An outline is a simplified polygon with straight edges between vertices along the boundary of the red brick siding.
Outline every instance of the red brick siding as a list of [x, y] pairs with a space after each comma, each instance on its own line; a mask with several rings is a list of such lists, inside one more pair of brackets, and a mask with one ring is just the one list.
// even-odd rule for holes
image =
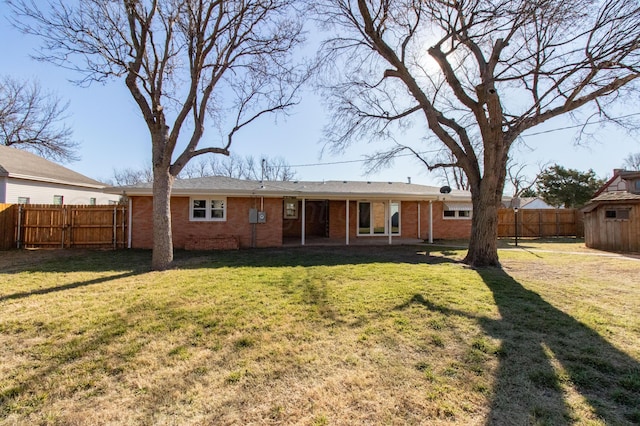
[[[444, 202], [433, 202], [433, 239], [466, 239], [470, 237], [471, 231], [471, 219], [457, 219], [447, 218], [443, 218]], [[424, 235], [428, 236], [428, 229], [429, 207], [428, 202], [423, 202], [421, 206], [422, 226], [421, 230]]]
[[131, 197], [131, 244], [133, 248], [152, 248], [153, 246], [152, 197]]
[[[297, 220], [283, 220], [283, 200], [275, 198], [264, 198], [264, 210], [267, 215], [267, 223], [253, 225], [249, 224], [249, 208], [260, 208], [260, 198], [227, 198], [227, 220], [223, 222], [199, 222], [189, 221], [189, 197], [172, 197], [172, 227], [175, 248], [182, 249], [197, 246], [219, 248], [229, 242], [225, 237], [235, 237], [242, 248], [253, 247], [252, 228], [255, 227], [255, 247], [274, 247], [281, 246], [283, 236], [300, 236], [301, 211]], [[132, 248], [151, 248], [153, 243], [152, 222], [152, 197], [132, 197]], [[402, 201], [401, 206], [401, 237], [429, 239], [429, 201], [420, 201], [420, 233], [418, 237], [418, 201]], [[470, 237], [471, 219], [443, 219], [444, 202], [433, 202], [433, 239], [465, 239]], [[330, 200], [328, 205], [329, 223], [329, 238], [345, 240], [345, 201]], [[324, 201], [307, 201], [307, 235], [324, 235]], [[357, 201], [350, 201], [350, 240], [374, 238], [357, 236]], [[196, 245], [193, 239], [203, 239]]]
[[187, 240], [185, 247], [186, 250], [236, 250], [240, 248], [239, 243], [239, 238], [231, 235], [206, 238], [194, 238]]
[[[408, 238], [420, 238], [427, 239], [423, 236], [418, 236], [418, 202], [412, 201], [403, 201], [401, 204], [400, 214], [401, 224], [400, 233], [401, 231], [401, 237]], [[426, 233], [421, 230], [421, 234], [424, 235], [428, 234], [428, 229]], [[421, 209], [420, 215], [424, 215], [424, 213]]]
[[[240, 247], [253, 247], [252, 229], [255, 228], [255, 247], [276, 247], [282, 245], [282, 199], [264, 199], [264, 210], [266, 214], [266, 223], [257, 224], [253, 225], [249, 223], [249, 208], [255, 208], [260, 209], [260, 198], [227, 198], [227, 220], [220, 222], [198, 222], [189, 220], [189, 197], [172, 197], [171, 202], [173, 241], [175, 249], [182, 249], [193, 246], [192, 239], [199, 239], [208, 240], [224, 237], [236, 237], [239, 242]], [[132, 248], [151, 248], [153, 243], [152, 220], [152, 197], [132, 197]]]
[[[329, 203], [329, 237], [333, 239], [344, 239], [346, 234], [345, 229], [346, 225], [345, 206], [345, 201], [339, 201], [331, 200]], [[357, 204], [355, 201], [350, 201], [349, 209], [350, 217], [350, 238], [356, 236]]]

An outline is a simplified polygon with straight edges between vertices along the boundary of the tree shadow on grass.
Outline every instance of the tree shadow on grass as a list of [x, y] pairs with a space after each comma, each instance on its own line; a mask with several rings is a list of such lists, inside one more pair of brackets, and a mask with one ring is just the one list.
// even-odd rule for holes
[[[537, 424], [554, 425], [579, 423], [589, 419], [598, 419], [606, 424], [640, 424], [640, 362], [613, 346], [595, 331], [548, 303], [536, 293], [525, 288], [501, 269], [486, 268], [476, 270], [492, 293], [501, 317], [499, 320], [479, 316], [433, 303], [420, 294], [416, 294], [408, 303], [417, 303], [432, 311], [437, 311], [447, 315], [463, 316], [479, 322], [485, 333], [502, 342], [498, 352], [499, 362], [487, 425], [522, 425]], [[576, 413], [569, 400], [577, 396], [586, 402], [587, 410]]]
[[536, 293], [525, 288], [501, 269], [493, 268], [478, 269], [479, 274], [492, 293], [501, 316], [500, 320], [481, 319], [480, 323], [488, 334], [502, 341], [500, 365], [488, 424], [567, 424], [582, 420], [587, 413], [575, 413], [567, 401], [567, 389], [572, 389], [580, 395], [589, 406], [593, 414], [608, 424], [629, 424], [640, 423], [640, 363], [636, 360], [613, 346], [595, 331], [547, 302]]
[[[12, 261], [11, 265], [0, 270], [0, 276], [27, 273], [61, 274], [82, 272], [89, 273], [110, 273], [110, 275], [62, 284], [56, 283], [52, 278], [34, 284], [29, 288], [11, 293], [8, 286], [0, 286], [0, 302], [60, 292], [104, 283], [120, 279], [139, 275], [148, 272], [150, 268], [150, 253], [138, 250], [130, 251], [80, 250], [61, 250], [32, 251], [24, 250], [12, 252]], [[19, 278], [14, 282], [19, 282]]]
[[41, 288], [28, 291], [4, 295], [0, 295], [0, 302], [8, 300], [20, 299], [36, 295], [44, 295], [57, 292], [99, 284], [137, 275], [141, 272], [131, 272], [108, 276], [85, 281], [81, 281], [57, 286]]
[[134, 249], [120, 250], [86, 249], [21, 249], [2, 252], [0, 259], [0, 275], [10, 275], [23, 272], [95, 272], [114, 271], [118, 272], [137, 271], [141, 272], [150, 270], [151, 262], [151, 251]]
[[176, 251], [174, 258], [174, 267], [181, 269], [199, 268], [238, 267], [297, 267], [353, 265], [379, 263], [434, 264], [444, 262], [449, 263], [451, 259], [443, 256], [432, 256], [427, 247], [406, 245], [404, 246], [316, 246], [273, 248], [250, 249], [234, 251]]

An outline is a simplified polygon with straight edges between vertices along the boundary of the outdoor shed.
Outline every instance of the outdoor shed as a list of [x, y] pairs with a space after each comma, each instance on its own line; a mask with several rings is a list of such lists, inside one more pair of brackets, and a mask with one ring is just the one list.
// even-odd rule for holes
[[591, 248], [619, 252], [640, 252], [640, 194], [621, 192], [605, 192], [595, 198], [584, 208], [585, 245]]
[[[259, 247], [277, 247], [286, 245], [339, 244], [395, 244], [437, 239], [454, 239], [469, 238], [472, 213], [470, 192], [454, 190], [442, 193], [439, 187], [393, 182], [364, 182], [342, 181], [309, 182], [295, 181], [252, 181], [221, 177], [205, 177], [201, 178], [176, 180], [173, 187], [171, 201], [172, 226], [174, 247], [178, 249], [221, 249]], [[109, 189], [129, 198], [129, 248], [151, 248], [153, 243], [152, 220], [152, 184], [139, 185]]]
[[587, 247], [616, 252], [640, 252], [640, 172], [635, 172], [619, 170], [615, 170], [614, 175], [596, 194], [596, 195], [582, 210], [584, 214], [585, 243]]

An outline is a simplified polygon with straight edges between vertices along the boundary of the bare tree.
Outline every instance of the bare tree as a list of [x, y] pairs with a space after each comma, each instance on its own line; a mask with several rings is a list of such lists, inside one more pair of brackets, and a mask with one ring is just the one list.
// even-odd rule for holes
[[525, 173], [526, 164], [521, 164], [511, 161], [507, 161], [507, 177], [509, 182], [513, 188], [513, 197], [525, 197], [523, 194], [528, 193], [535, 192], [533, 189], [540, 176], [548, 166], [548, 163], [539, 167], [539, 170], [533, 178], [528, 177]]
[[211, 176], [211, 173], [209, 169], [209, 163], [204, 157], [200, 157], [187, 163], [178, 176], [179, 179], [187, 179]]
[[259, 166], [256, 166], [256, 172], [260, 166], [261, 172], [259, 176], [261, 180], [274, 181], [289, 181], [294, 179], [296, 174], [294, 170], [290, 166], [282, 157], [277, 157], [273, 158], [263, 157]]
[[324, 56], [327, 65], [323, 81], [334, 116], [326, 136], [337, 150], [356, 140], [388, 138], [412, 121], [419, 121], [429, 128], [428, 134], [451, 152], [455, 161], [449, 164], [427, 163], [429, 169], [455, 165], [463, 170], [468, 180], [473, 202], [472, 231], [465, 262], [474, 266], [499, 265], [497, 249], [497, 214], [505, 184], [510, 148], [524, 131], [557, 116], [574, 112], [607, 116], [607, 108], [632, 90], [639, 75], [640, 15], [638, 3], [633, 0], [521, 0], [503, 1], [469, 0], [446, 1], [400, 0], [329, 0], [318, 3], [320, 18], [332, 31], [332, 37], [324, 43]]
[[142, 183], [149, 183], [153, 182], [153, 172], [151, 167], [140, 169], [130, 168], [114, 169], [113, 178], [109, 180], [111, 184], [115, 186], [121, 186], [136, 185]]
[[[297, 102], [294, 95], [303, 78], [293, 64], [293, 48], [302, 41], [302, 23], [293, 0], [252, 1], [246, 0], [213, 1], [191, 0], [86, 0], [70, 3], [61, 0], [37, 3], [25, 0], [8, 0], [15, 14], [13, 24], [25, 32], [40, 37], [43, 43], [39, 58], [70, 67], [82, 73], [85, 82], [100, 81], [113, 78], [123, 80], [139, 108], [150, 133], [153, 171], [153, 221], [154, 237], [152, 263], [153, 269], [166, 269], [173, 261], [173, 245], [171, 228], [170, 195], [174, 180], [190, 159], [208, 153], [228, 155], [234, 135], [244, 127], [265, 114], [284, 110]], [[217, 144], [199, 145], [203, 137], [207, 116], [221, 129], [229, 128]]]
[[624, 168], [630, 170], [637, 171], [635, 170], [640, 171], [640, 153], [633, 153], [625, 157], [623, 165]]
[[52, 93], [44, 91], [36, 81], [21, 81], [5, 76], [0, 78], [0, 144], [26, 150], [55, 161], [66, 162], [77, 160], [77, 142], [73, 141], [71, 129], [64, 124], [65, 114], [69, 103], [64, 103]]
[[180, 177], [193, 178], [197, 177], [218, 176], [224, 176], [239, 179], [254, 180], [283, 181], [292, 180], [295, 176], [295, 172], [287, 162], [281, 157], [270, 158], [268, 157], [262, 157], [260, 161], [256, 161], [254, 156], [248, 155], [243, 157], [231, 154], [229, 157], [212, 157], [208, 162], [203, 159], [200, 161], [189, 163], [183, 170]]
[[[446, 185], [461, 190], [469, 190], [470, 186], [469, 182], [463, 170], [458, 165], [453, 165], [449, 167], [442, 167], [437, 169]], [[450, 151], [446, 151], [442, 153], [443, 158], [439, 163], [446, 163], [455, 164], [455, 159]]]

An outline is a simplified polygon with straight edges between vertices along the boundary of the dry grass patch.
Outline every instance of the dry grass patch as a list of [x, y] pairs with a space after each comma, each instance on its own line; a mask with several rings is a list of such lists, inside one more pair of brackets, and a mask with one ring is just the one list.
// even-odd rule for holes
[[[607, 315], [618, 315], [617, 301], [638, 294], [640, 279], [627, 286], [630, 293], [605, 294], [610, 300], [599, 305], [599, 280], [582, 279], [564, 269], [558, 257], [512, 252], [504, 256], [505, 270], [476, 271], [456, 262], [461, 252], [428, 253], [412, 247], [364, 248], [351, 247], [178, 254], [175, 270], [148, 272], [149, 252], [93, 252], [30, 263], [29, 253], [0, 279], [0, 422], [15, 424], [482, 424], [634, 423], [640, 416], [634, 403], [640, 395], [637, 305], [624, 320], [606, 321]], [[558, 284], [545, 286], [541, 271], [557, 274]], [[638, 262], [624, 272], [633, 278], [640, 270]], [[616, 288], [614, 280], [603, 288]]]

